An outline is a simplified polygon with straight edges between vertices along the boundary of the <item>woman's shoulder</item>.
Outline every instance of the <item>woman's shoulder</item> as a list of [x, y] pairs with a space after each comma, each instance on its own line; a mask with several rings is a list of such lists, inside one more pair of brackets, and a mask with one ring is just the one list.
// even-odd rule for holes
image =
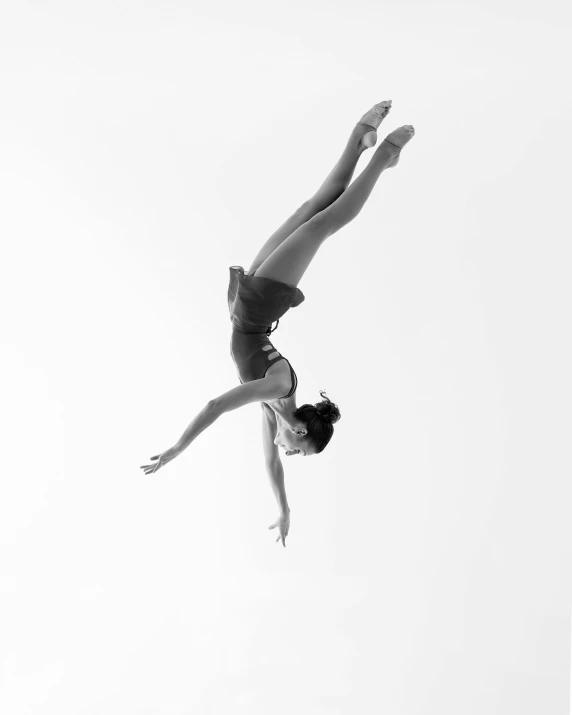
[[[283, 396], [292, 390], [293, 384], [293, 378], [290, 364], [286, 358], [282, 358], [271, 366], [268, 370], [265, 377], [274, 380], [278, 385], [279, 383]], [[294, 399], [295, 389], [294, 393], [289, 397]]]
[[269, 367], [266, 373], [266, 377], [270, 377], [273, 379], [277, 378], [278, 379], [283, 378], [285, 383], [289, 385], [291, 381], [291, 376], [289, 364], [286, 358], [283, 358], [278, 361]]

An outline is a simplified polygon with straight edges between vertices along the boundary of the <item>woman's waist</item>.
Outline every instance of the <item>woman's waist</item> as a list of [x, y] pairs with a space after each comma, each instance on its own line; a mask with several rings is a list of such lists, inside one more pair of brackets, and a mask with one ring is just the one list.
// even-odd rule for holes
[[268, 335], [272, 328], [272, 326], [248, 322], [236, 316], [231, 316], [232, 329], [235, 331], [246, 334], [266, 334]]

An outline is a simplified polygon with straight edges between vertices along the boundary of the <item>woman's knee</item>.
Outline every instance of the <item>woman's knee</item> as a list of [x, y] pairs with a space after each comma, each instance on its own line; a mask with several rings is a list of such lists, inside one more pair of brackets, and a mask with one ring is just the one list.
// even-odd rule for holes
[[326, 238], [337, 231], [341, 227], [339, 224], [337, 214], [329, 207], [318, 213], [308, 222], [311, 232], [322, 239]]
[[322, 236], [327, 233], [328, 222], [328, 218], [325, 216], [323, 211], [315, 214], [304, 224], [305, 229], [311, 234], [317, 236]]
[[328, 186], [327, 190], [319, 192], [313, 197], [303, 204], [303, 210], [311, 215], [315, 215], [330, 207], [344, 192], [346, 187], [340, 183]]
[[310, 199], [306, 201], [296, 210], [295, 215], [300, 225], [305, 223], [311, 220], [323, 207], [320, 207], [317, 203]]

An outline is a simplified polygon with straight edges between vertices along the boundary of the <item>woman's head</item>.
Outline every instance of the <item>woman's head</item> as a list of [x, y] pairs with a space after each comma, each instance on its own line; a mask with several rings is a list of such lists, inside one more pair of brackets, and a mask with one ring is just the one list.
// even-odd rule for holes
[[339, 409], [326, 395], [324, 391], [320, 391], [322, 401], [313, 405], [305, 404], [296, 409], [293, 415], [293, 423], [280, 430], [276, 437], [275, 442], [284, 448], [287, 455], [296, 454], [307, 456], [322, 452], [332, 437], [334, 430], [333, 424], [339, 420], [341, 416]]

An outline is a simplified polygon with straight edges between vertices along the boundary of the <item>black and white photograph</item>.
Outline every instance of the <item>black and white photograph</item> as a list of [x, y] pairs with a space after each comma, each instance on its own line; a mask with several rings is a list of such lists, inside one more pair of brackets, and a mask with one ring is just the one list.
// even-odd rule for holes
[[566, 1], [385, 2], [132, 0], [7, 0], [0, 4], [0, 408], [2, 455], [0, 506], [0, 713], [9, 715], [570, 715], [572, 707], [572, 228], [570, 215], [572, 6]]

